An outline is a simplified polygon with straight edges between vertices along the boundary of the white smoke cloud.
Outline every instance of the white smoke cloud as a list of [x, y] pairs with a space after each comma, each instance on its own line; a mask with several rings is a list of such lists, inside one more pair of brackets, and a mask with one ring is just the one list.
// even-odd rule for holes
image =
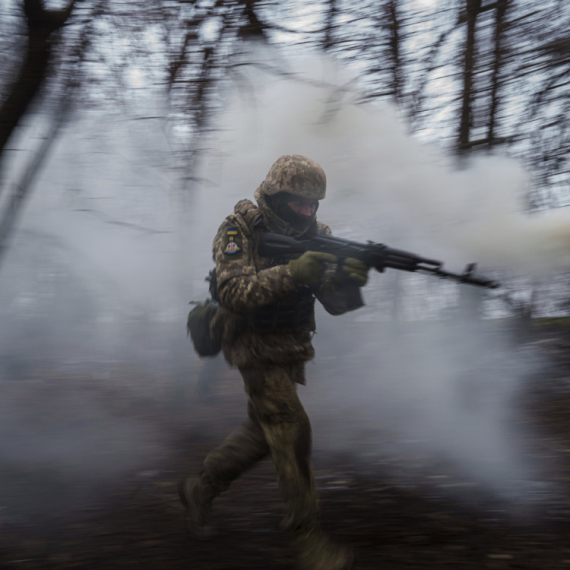
[[[480, 157], [459, 168], [454, 158], [436, 148], [424, 145], [412, 137], [394, 107], [387, 103], [362, 105], [353, 104], [359, 98], [351, 72], [333, 66], [329, 60], [313, 57], [299, 60], [290, 65], [277, 64], [278, 68], [297, 79], [288, 80], [257, 68], [244, 72], [246, 84], [251, 88], [234, 94], [219, 124], [223, 132], [215, 140], [220, 154], [214, 168], [206, 161], [205, 177], [217, 179], [226, 200], [216, 200], [215, 210], [222, 217], [232, 199], [250, 196], [276, 157], [286, 153], [304, 154], [318, 161], [325, 169], [328, 179], [328, 195], [321, 207], [321, 217], [326, 216], [338, 233], [353, 228], [352, 234], [381, 241], [394, 235], [400, 245], [426, 247], [426, 236], [430, 239], [429, 245], [439, 251], [448, 252], [458, 261], [462, 257], [476, 259], [485, 265], [523, 273], [567, 268], [570, 264], [570, 211], [564, 210], [530, 216], [525, 211], [526, 195], [529, 189], [529, 176], [517, 162], [504, 157]], [[261, 53], [261, 64], [268, 66], [266, 55]]]
[[[487, 268], [506, 267], [521, 272], [562, 267], [568, 262], [566, 248], [570, 232], [564, 211], [530, 217], [523, 213], [528, 176], [516, 162], [501, 157], [480, 158], [459, 169], [450, 156], [413, 138], [395, 108], [387, 104], [360, 106], [352, 74], [319, 57], [286, 60], [253, 47], [251, 53], [260, 65], [244, 69], [240, 88], [232, 87], [225, 110], [216, 122], [217, 129], [199, 146], [204, 147], [197, 181], [183, 197], [176, 193], [176, 174], [168, 168], [168, 148], [158, 124], [149, 124], [140, 132], [119, 121], [84, 120], [67, 133], [24, 218], [22, 239], [35, 230], [59, 239], [65, 245], [56, 256], [69, 264], [67, 270], [99, 295], [97, 310], [99, 318], [132, 311], [152, 318], [148, 321], [169, 320], [181, 335], [188, 301], [206, 296], [204, 277], [212, 266], [211, 243], [218, 227], [239, 199], [250, 198], [273, 162], [284, 153], [304, 154], [318, 161], [327, 172], [328, 190], [318, 214], [340, 236], [383, 242], [447, 261], [450, 269], [460, 270], [464, 262], [479, 261]], [[326, 449], [354, 449], [366, 428], [370, 435], [361, 451], [380, 457], [412, 439], [430, 456], [442, 454], [477, 479], [501, 492], [515, 479], [532, 476], [511, 423], [512, 401], [523, 376], [533, 370], [534, 362], [521, 361], [501, 335], [463, 322], [452, 325], [449, 320], [398, 333], [387, 326], [380, 306], [392, 302], [386, 286], [392, 276], [374, 274], [364, 293], [369, 305], [355, 313], [334, 319], [318, 312], [317, 367], [308, 366], [307, 406], [318, 415], [336, 420], [317, 421], [316, 440]], [[440, 318], [456, 304], [457, 290], [435, 282], [402, 280], [403, 287], [421, 293], [416, 310], [407, 312], [409, 319]], [[118, 330], [112, 338], [116, 356], [132, 341]], [[11, 255], [4, 269], [9, 274], [24, 259]], [[286, 75], [268, 72], [268, 66], [282, 69]], [[29, 255], [33, 244], [16, 251]]]
[[[234, 92], [210, 145], [218, 151], [203, 163], [202, 177], [216, 181], [217, 189], [200, 189], [203, 220], [198, 233], [210, 236], [239, 199], [250, 198], [275, 159], [286, 153], [304, 154], [321, 163], [328, 176], [327, 196], [319, 210], [319, 218], [332, 225], [334, 233], [361, 240], [371, 239], [448, 260], [451, 268], [460, 269], [464, 262], [478, 260], [486, 267], [522, 272], [550, 270], [568, 263], [563, 244], [570, 235], [562, 220], [569, 215], [560, 213], [531, 217], [524, 213], [524, 201], [529, 175], [515, 161], [499, 157], [480, 157], [459, 168], [454, 158], [413, 138], [394, 107], [388, 104], [359, 106], [350, 73], [314, 56], [282, 67], [289, 79], [253, 67], [244, 76], [251, 90]], [[414, 319], [426, 314], [440, 321], [412, 324], [403, 331], [393, 329], [378, 312], [379, 304], [390, 302], [385, 283], [389, 276], [373, 276], [364, 294], [373, 304], [341, 319], [319, 314], [316, 367], [308, 366], [307, 406], [323, 421], [317, 422], [316, 441], [326, 449], [359, 450], [374, 463], [387, 453], [400, 456], [401, 466], [412, 461], [400, 455], [408, 440], [414, 442], [412, 455], [425, 453], [424, 464], [441, 455], [469, 480], [488, 487], [502, 496], [522, 500], [526, 487], [521, 481], [532, 477], [532, 460], [521, 451], [521, 434], [512, 426], [513, 400], [522, 379], [536, 370], [537, 362], [514, 351], [505, 332], [465, 320], [441, 320], [445, 312], [457, 302], [457, 291], [427, 280], [418, 281], [410, 288], [421, 293]], [[435, 299], [451, 300], [451, 304], [431, 302]]]

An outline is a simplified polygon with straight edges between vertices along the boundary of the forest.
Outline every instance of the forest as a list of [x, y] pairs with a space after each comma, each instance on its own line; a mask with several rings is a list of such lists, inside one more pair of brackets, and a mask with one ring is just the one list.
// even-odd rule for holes
[[221, 534], [214, 542], [197, 543], [187, 536], [176, 486], [182, 476], [198, 472], [205, 455], [245, 418], [247, 401], [239, 373], [220, 357], [199, 359], [185, 333], [188, 310], [207, 297], [214, 235], [238, 200], [251, 198], [277, 157], [294, 152], [316, 160], [327, 174], [327, 194], [317, 214], [340, 238], [383, 243], [444, 262], [444, 269], [459, 273], [472, 262], [478, 274], [501, 283], [498, 289], [486, 289], [392, 269], [371, 273], [361, 309], [336, 317], [316, 307], [315, 361], [306, 365], [307, 385], [297, 390], [312, 422], [315, 477], [326, 533], [355, 550], [355, 568], [567, 568], [570, 563], [570, 406], [570, 5], [556, 0], [2, 0], [0, 18], [0, 568], [116, 568], [130, 566], [197, 569], [296, 569], [292, 538], [278, 528], [284, 509], [273, 464], [268, 460], [244, 475], [215, 503]]

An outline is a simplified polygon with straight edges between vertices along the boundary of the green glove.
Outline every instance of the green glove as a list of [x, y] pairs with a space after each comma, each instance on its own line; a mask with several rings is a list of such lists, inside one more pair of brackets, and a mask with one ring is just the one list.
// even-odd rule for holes
[[347, 274], [349, 278], [353, 280], [361, 287], [367, 284], [368, 278], [368, 274], [370, 267], [366, 264], [358, 259], [352, 258], [345, 259], [341, 269]]
[[290, 261], [288, 265], [293, 279], [297, 285], [304, 285], [315, 286], [319, 284], [322, 278], [325, 268], [325, 263], [333, 263], [337, 261], [337, 257], [331, 254], [307, 251], [301, 255], [298, 259]]

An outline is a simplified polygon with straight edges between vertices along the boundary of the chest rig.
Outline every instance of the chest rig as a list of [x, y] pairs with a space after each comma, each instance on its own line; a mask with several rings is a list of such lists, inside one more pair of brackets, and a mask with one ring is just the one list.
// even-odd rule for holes
[[[297, 288], [281, 300], [261, 307], [246, 316], [248, 329], [260, 334], [277, 333], [285, 333], [294, 334], [303, 331], [315, 331], [314, 307], [315, 299], [313, 292], [309, 287], [303, 286]], [[265, 226], [261, 210], [249, 200], [242, 200], [235, 207], [235, 213], [242, 218], [250, 232], [248, 237], [253, 243], [253, 261], [257, 271], [288, 263], [291, 258], [287, 257], [266, 258], [258, 256], [258, 239], [261, 233], [268, 230]]]

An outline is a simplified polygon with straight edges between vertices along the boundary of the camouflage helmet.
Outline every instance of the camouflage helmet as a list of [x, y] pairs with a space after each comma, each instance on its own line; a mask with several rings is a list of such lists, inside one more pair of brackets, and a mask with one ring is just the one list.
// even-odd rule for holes
[[271, 167], [261, 187], [262, 193], [269, 196], [282, 192], [286, 192], [300, 197], [318, 200], [325, 198], [326, 188], [326, 177], [323, 169], [318, 163], [304, 156], [292, 154], [288, 154], [280, 157]]

